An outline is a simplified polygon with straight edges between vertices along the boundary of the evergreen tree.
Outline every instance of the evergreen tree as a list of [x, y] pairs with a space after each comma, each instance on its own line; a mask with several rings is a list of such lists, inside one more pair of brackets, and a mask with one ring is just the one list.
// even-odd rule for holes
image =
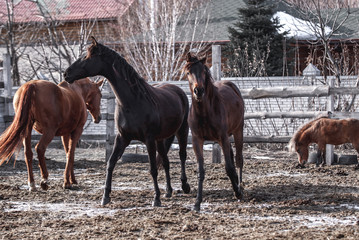
[[283, 42], [287, 33], [278, 34], [278, 30], [281, 26], [278, 19], [273, 17], [273, 5], [265, 0], [247, 0], [246, 3], [246, 7], [238, 9], [238, 22], [235, 23], [233, 27], [228, 28], [231, 42], [228, 47], [229, 52], [234, 53], [229, 55], [228, 64], [233, 74], [241, 76], [261, 76], [266, 75], [270, 76], [283, 74]]

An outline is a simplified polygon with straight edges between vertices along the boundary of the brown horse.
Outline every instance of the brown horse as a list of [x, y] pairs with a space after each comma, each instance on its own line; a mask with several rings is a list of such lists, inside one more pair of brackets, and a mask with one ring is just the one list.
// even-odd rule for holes
[[181, 173], [182, 188], [185, 193], [190, 192], [190, 188], [185, 171], [186, 150], [189, 127], [187, 121], [189, 105], [187, 97], [183, 90], [174, 85], [166, 84], [154, 87], [148, 84], [123, 57], [111, 49], [99, 43], [92, 37], [92, 44], [88, 49], [87, 56], [80, 58], [71, 65], [65, 72], [65, 80], [71, 83], [82, 77], [101, 75], [107, 78], [116, 96], [116, 106], [115, 119], [118, 131], [112, 153], [107, 162], [107, 172], [104, 193], [102, 201], [102, 206], [110, 202], [110, 196], [114, 167], [122, 155], [126, 147], [130, 144], [131, 140], [138, 140], [142, 142], [146, 145], [148, 153], [150, 165], [150, 169], [155, 189], [154, 206], [161, 206], [160, 193], [157, 179], [158, 175], [156, 156], [156, 149], [165, 170], [167, 185], [167, 189], [166, 197], [172, 196], [172, 188], [170, 183], [169, 162], [167, 154], [176, 135], [180, 147]]
[[[193, 148], [197, 158], [198, 164], [198, 180], [199, 178], [197, 198], [194, 209], [199, 212], [202, 199], [202, 194], [204, 174], [203, 144], [205, 140], [212, 140], [218, 142], [222, 148], [225, 159], [225, 166], [226, 172], [231, 181], [233, 189], [237, 198], [241, 199], [243, 195], [243, 190], [241, 185], [242, 181], [243, 155], [242, 153], [243, 145], [244, 107], [244, 103], [240, 91], [232, 82], [226, 81], [221, 81], [213, 82], [209, 69], [205, 64], [206, 58], [199, 59], [188, 54], [186, 63], [184, 70], [187, 75], [192, 96], [192, 104], [190, 110], [188, 122], [192, 133]], [[237, 175], [234, 164], [233, 153], [229, 139], [230, 135], [233, 135], [236, 149], [236, 164], [239, 169], [239, 174]]]
[[303, 167], [308, 160], [309, 152], [308, 148], [311, 143], [316, 143], [318, 146], [317, 159], [323, 158], [325, 154], [325, 148], [326, 144], [338, 145], [346, 143], [351, 143], [359, 154], [359, 138], [358, 134], [359, 128], [359, 120], [355, 119], [344, 119], [342, 120], [332, 119], [325, 117], [319, 117], [305, 124], [297, 130], [294, 134], [289, 143], [288, 147], [292, 152], [296, 152], [298, 156], [299, 165]]
[[33, 128], [42, 135], [38, 143], [35, 148], [37, 152], [42, 178], [41, 185], [41, 189], [48, 190], [47, 182], [48, 176], [44, 155], [48, 145], [55, 136], [62, 136], [63, 145], [66, 152], [67, 162], [64, 174], [64, 188], [70, 188], [72, 184], [76, 184], [73, 167], [75, 147], [83, 131], [83, 127], [87, 120], [87, 109], [89, 110], [94, 122], [97, 123], [101, 120], [100, 111], [101, 92], [99, 87], [103, 84], [103, 79], [96, 84], [87, 78], [78, 81], [71, 85], [66, 82], [62, 82], [58, 85], [45, 80], [33, 80], [26, 83], [19, 88], [14, 97], [13, 101], [15, 112], [14, 120], [11, 124], [0, 137], [0, 165], [12, 156], [20, 142], [23, 141], [25, 156], [28, 172], [28, 183], [31, 191], [35, 189], [32, 166], [33, 154], [31, 148], [31, 132]]

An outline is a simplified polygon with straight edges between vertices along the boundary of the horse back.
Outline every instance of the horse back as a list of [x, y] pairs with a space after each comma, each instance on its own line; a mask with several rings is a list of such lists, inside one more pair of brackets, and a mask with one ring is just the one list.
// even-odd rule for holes
[[166, 138], [176, 132], [180, 128], [184, 121], [187, 121], [189, 106], [188, 99], [186, 95], [182, 89], [172, 84], [163, 84], [154, 87], [154, 92], [157, 104], [156, 108], [159, 114], [160, 128], [159, 138]]
[[14, 107], [16, 111], [19, 101], [19, 97], [26, 85], [32, 84], [35, 89], [32, 97], [31, 112], [34, 123], [34, 129], [40, 133], [42, 133], [50, 129], [57, 129], [56, 135], [63, 135], [63, 132], [73, 131], [78, 126], [74, 126], [80, 117], [83, 115], [81, 111], [83, 107], [86, 115], [86, 107], [78, 95], [73, 95], [72, 91], [63, 88], [51, 82], [43, 80], [32, 80], [21, 86], [14, 97]]

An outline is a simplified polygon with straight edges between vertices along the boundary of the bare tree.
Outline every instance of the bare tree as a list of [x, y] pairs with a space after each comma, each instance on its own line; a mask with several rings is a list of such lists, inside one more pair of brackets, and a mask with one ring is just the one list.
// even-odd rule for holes
[[41, 27], [42, 31], [38, 38], [31, 48], [31, 52], [25, 55], [26, 59], [30, 65], [31, 69], [24, 78], [29, 80], [35, 77], [39, 79], [48, 79], [56, 83], [62, 82], [62, 74], [65, 68], [71, 64], [73, 60], [78, 58], [85, 50], [87, 42], [97, 21], [96, 19], [94, 20], [80, 21], [78, 31], [74, 35], [79, 36], [76, 41], [70, 40], [70, 36], [68, 34], [64, 33], [61, 27], [62, 23], [52, 14], [48, 11], [48, 7], [41, 1], [36, 1], [40, 13], [43, 19]]
[[126, 16], [122, 16], [118, 29], [121, 42], [125, 56], [141, 75], [149, 81], [166, 81], [178, 79], [181, 74], [182, 63], [181, 59], [186, 51], [193, 51], [197, 53], [205, 48], [206, 44], [202, 39], [207, 30], [209, 17], [208, 6], [209, 0], [194, 1], [190, 0], [150, 0], [148, 1], [140, 1], [133, 3]]
[[6, 48], [6, 52], [10, 55], [11, 62], [13, 85], [20, 85], [20, 79], [19, 60], [23, 55], [27, 47], [24, 47], [24, 43], [33, 37], [32, 36], [36, 35], [37, 29], [36, 24], [31, 24], [15, 22], [14, 8], [20, 3], [13, 0], [5, 0], [5, 4], [6, 8], [1, 10], [1, 14], [6, 17], [6, 21], [0, 23], [0, 31], [5, 34], [0, 35], [2, 40], [5, 44]]
[[333, 38], [339, 34], [339, 30], [348, 19], [351, 13], [350, 2], [341, 0], [328, 0], [324, 1], [316, 0], [291, 0], [289, 4], [295, 9], [302, 19], [307, 22], [307, 26], [316, 39], [311, 42], [315, 44], [317, 43], [323, 46], [323, 60], [322, 64], [324, 69], [323, 73], [325, 77], [329, 74], [325, 71], [328, 71], [336, 76], [336, 81], [337, 85], [340, 85], [340, 80], [341, 70], [339, 62], [333, 55], [330, 44]]

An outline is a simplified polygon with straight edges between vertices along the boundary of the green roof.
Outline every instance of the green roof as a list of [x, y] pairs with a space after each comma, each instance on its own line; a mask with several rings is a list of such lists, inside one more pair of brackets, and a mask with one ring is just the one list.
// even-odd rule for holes
[[[214, 42], [229, 41], [228, 27], [234, 25], [238, 20], [238, 9], [245, 6], [244, 0], [211, 0], [208, 7], [209, 16], [208, 27], [204, 35], [198, 32], [192, 41], [199, 41], [203, 40], [207, 42]], [[351, 39], [359, 39], [359, 9], [350, 9], [350, 13], [349, 17], [345, 23], [333, 37], [332, 39], [340, 39], [344, 40]], [[298, 12], [282, 1], [278, 1], [270, 0], [269, 2], [274, 5], [274, 13], [280, 11], [284, 12], [300, 19]], [[177, 41], [189, 41], [188, 37], [185, 37], [180, 34], [177, 37]], [[207, 23], [203, 22], [197, 27], [202, 30]], [[343, 11], [339, 18], [343, 19], [345, 15]], [[179, 27], [179, 33], [184, 31]]]

